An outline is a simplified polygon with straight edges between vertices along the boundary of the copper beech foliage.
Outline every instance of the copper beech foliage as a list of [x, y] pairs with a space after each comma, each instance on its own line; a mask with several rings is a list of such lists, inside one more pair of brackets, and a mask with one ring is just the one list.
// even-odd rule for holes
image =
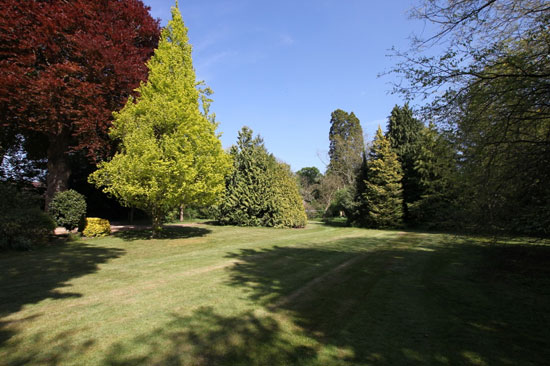
[[53, 192], [64, 189], [70, 172], [65, 160], [68, 152], [82, 151], [93, 161], [100, 159], [108, 152], [108, 132], [112, 119], [112, 112], [120, 109], [133, 91], [147, 75], [146, 61], [150, 58], [158, 42], [160, 30], [158, 21], [152, 18], [147, 7], [139, 0], [51, 0], [47, 1], [27, 0], [0, 0], [0, 121], [3, 129], [15, 130], [24, 136], [27, 131], [36, 131], [48, 138], [48, 185], [55, 185]]

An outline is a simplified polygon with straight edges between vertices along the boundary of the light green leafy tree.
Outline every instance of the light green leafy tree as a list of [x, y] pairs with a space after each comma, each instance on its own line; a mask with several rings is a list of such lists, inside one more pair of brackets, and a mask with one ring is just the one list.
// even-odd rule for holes
[[299, 228], [304, 227], [307, 223], [307, 218], [302, 198], [300, 194], [296, 179], [290, 168], [290, 166], [278, 161], [272, 174], [273, 178], [274, 200], [274, 218], [275, 226], [280, 227], [290, 227]]
[[187, 31], [176, 3], [172, 10], [172, 19], [162, 32], [158, 48], [148, 64], [149, 74], [148, 81], [138, 88], [139, 95], [136, 100], [130, 99], [122, 110], [114, 115], [114, 120], [110, 135], [113, 139], [120, 139], [120, 150], [110, 161], [99, 164], [97, 171], [90, 175], [89, 181], [120, 200], [125, 205], [142, 209], [151, 215], [153, 223], [153, 236], [157, 236], [161, 229], [162, 220], [166, 213], [179, 205], [188, 204], [212, 204], [223, 193], [225, 175], [229, 173], [231, 166], [231, 159], [223, 150], [216, 131], [216, 125], [208, 114], [208, 98], [202, 98], [203, 113], [200, 109], [201, 94], [198, 89], [191, 57], [191, 46], [188, 42]]
[[402, 169], [396, 153], [392, 149], [390, 141], [386, 138], [379, 127], [369, 153], [367, 164], [367, 179], [365, 182], [364, 202], [366, 209], [361, 211], [367, 212], [368, 217], [361, 221], [371, 227], [382, 228], [398, 227], [402, 224], [403, 214], [403, 208]]

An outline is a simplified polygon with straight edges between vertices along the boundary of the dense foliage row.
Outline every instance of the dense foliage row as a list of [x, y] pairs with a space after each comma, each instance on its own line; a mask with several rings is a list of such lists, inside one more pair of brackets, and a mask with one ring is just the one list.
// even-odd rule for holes
[[[407, 226], [448, 228], [457, 228], [456, 192], [458, 164], [457, 155], [451, 142], [435, 129], [434, 125], [426, 126], [413, 116], [413, 112], [408, 105], [394, 107], [388, 119], [387, 131], [384, 135], [380, 127], [367, 150], [348, 149], [348, 154], [354, 154], [345, 160], [354, 162], [350, 169], [353, 174], [350, 184], [338, 171], [331, 169], [335, 155], [330, 153], [331, 162], [324, 176], [310, 168], [304, 168], [298, 172], [302, 193], [308, 207], [318, 207], [324, 216], [346, 216], [350, 224], [367, 227], [380, 228]], [[336, 139], [330, 134], [331, 140], [335, 140], [342, 144], [346, 144], [351, 132], [340, 129], [342, 134]], [[331, 124], [340, 123], [332, 114]], [[352, 138], [349, 144], [356, 145], [357, 138]]]
[[[550, 57], [550, 8], [547, 0], [508, 0], [488, 1], [472, 0], [456, 2], [426, 0], [413, 10], [413, 16], [437, 25], [440, 31], [428, 39], [418, 38], [409, 51], [397, 54], [401, 60], [394, 71], [404, 76], [404, 82], [395, 89], [407, 96], [427, 96], [433, 101], [422, 109], [422, 115], [436, 122], [440, 131], [447, 137], [457, 155], [455, 165], [459, 173], [452, 179], [445, 178], [440, 182], [444, 187], [454, 180], [459, 189], [452, 194], [462, 226], [502, 232], [550, 236]], [[439, 52], [429, 55], [423, 51], [432, 44], [437, 44]], [[443, 89], [446, 93], [433, 93]]]
[[[171, 212], [187, 205], [204, 206], [216, 203], [216, 218], [223, 224], [298, 227], [305, 226], [304, 204], [308, 215], [345, 216], [350, 224], [378, 228], [407, 226], [444, 229], [479, 230], [550, 237], [550, 22], [550, 8], [545, 0], [460, 1], [426, 0], [413, 12], [416, 17], [438, 24], [442, 30], [429, 40], [416, 40], [410, 53], [396, 53], [403, 59], [394, 70], [408, 80], [395, 88], [407, 97], [424, 96], [432, 99], [415, 117], [407, 104], [392, 109], [384, 135], [380, 128], [366, 150], [361, 127], [356, 114], [337, 109], [331, 115], [329, 162], [325, 175], [315, 168], [304, 168], [294, 177], [288, 166], [277, 161], [265, 148], [261, 139], [244, 127], [229, 154], [222, 150], [213, 115], [209, 115], [210, 90], [196, 82], [186, 30], [177, 5], [159, 40], [159, 27], [140, 0], [104, 1], [26, 1], [0, 0], [0, 125], [0, 159], [7, 153], [17, 167], [9, 173], [14, 177], [38, 173], [47, 161], [46, 207], [58, 223], [72, 228], [82, 222], [83, 214], [68, 214], [66, 222], [60, 213], [84, 207], [69, 193], [53, 202], [54, 194], [69, 189], [72, 171], [83, 186], [96, 161], [102, 161], [88, 180], [125, 206], [143, 209], [153, 218], [153, 234], [159, 233], [163, 219]], [[24, 191], [10, 191], [15, 186], [7, 184], [3, 196], [12, 196], [4, 203], [1, 247], [26, 247], [32, 234], [41, 239], [51, 220], [38, 212], [38, 203]], [[425, 46], [439, 43], [447, 47], [440, 55], [430, 56], [421, 53]], [[27, 216], [40, 232], [25, 235], [25, 220]]]
[[[414, 117], [408, 106], [394, 108], [389, 118], [385, 137], [379, 131], [362, 165], [355, 164], [356, 184], [345, 182], [331, 167], [343, 160], [332, 155], [327, 174], [311, 185], [302, 177], [302, 191], [309, 207], [322, 208], [327, 215], [345, 215], [351, 223], [371, 227], [400, 226], [400, 215], [405, 225], [449, 229], [543, 236], [550, 236], [550, 61], [550, 9], [546, 0], [527, 1], [511, 0], [488, 1], [472, 0], [456, 2], [441, 0], [426, 0], [413, 9], [413, 16], [435, 24], [441, 29], [430, 38], [415, 38], [411, 50], [395, 53], [401, 59], [394, 71], [405, 78], [394, 89], [409, 98], [421, 96], [432, 100], [419, 111], [419, 117], [431, 122], [428, 126]], [[399, 186], [396, 182], [397, 171], [391, 154], [380, 154], [386, 137], [400, 164], [402, 175]], [[332, 152], [334, 131], [339, 131], [340, 139], [351, 147], [356, 144], [349, 131], [331, 127], [330, 135]], [[435, 44], [444, 52], [427, 55], [423, 50]], [[396, 193], [381, 201], [376, 198], [391, 191]], [[350, 160], [357, 161], [357, 155], [348, 150]], [[402, 199], [401, 212], [397, 207]]]

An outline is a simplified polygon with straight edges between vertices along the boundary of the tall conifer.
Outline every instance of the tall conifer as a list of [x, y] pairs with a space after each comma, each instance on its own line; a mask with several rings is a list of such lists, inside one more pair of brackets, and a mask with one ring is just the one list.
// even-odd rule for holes
[[420, 179], [420, 186], [422, 190], [422, 194], [420, 198], [408, 206], [411, 223], [427, 227], [449, 228], [456, 227], [455, 219], [457, 208], [457, 162], [456, 153], [451, 143], [439, 133], [433, 124], [422, 130], [420, 137], [421, 144], [414, 167]]
[[420, 177], [414, 167], [421, 147], [419, 143], [421, 132], [425, 127], [418, 119], [414, 118], [412, 111], [406, 103], [403, 107], [395, 106], [392, 111], [388, 121], [387, 131], [386, 135], [398, 157], [403, 171], [403, 199], [405, 219], [408, 223], [410, 220], [408, 213], [408, 206], [419, 199], [423, 193], [420, 181]]
[[401, 225], [403, 216], [402, 179], [402, 169], [396, 154], [391, 147], [390, 141], [384, 135], [379, 126], [370, 152], [367, 164], [367, 179], [365, 182], [365, 191], [363, 194], [367, 215], [364, 221], [369, 227], [383, 228], [396, 227]]
[[104, 192], [114, 195], [125, 205], [143, 209], [152, 216], [154, 236], [160, 231], [162, 220], [166, 212], [182, 204], [212, 204], [224, 189], [225, 174], [230, 170], [230, 158], [223, 150], [215, 131], [215, 127], [199, 109], [199, 94], [191, 57], [191, 47], [188, 41], [187, 31], [176, 3], [176, 7], [172, 8], [172, 19], [162, 33], [158, 48], [148, 64], [149, 72], [148, 81], [138, 88], [139, 95], [136, 100], [130, 99], [122, 110], [116, 114], [110, 136], [121, 140], [120, 150], [111, 161], [100, 164], [99, 169], [90, 176], [90, 181], [103, 188]]
[[368, 179], [368, 163], [366, 153], [363, 153], [362, 163], [358, 171], [355, 186], [355, 192], [352, 205], [348, 218], [348, 222], [353, 225], [360, 226], [368, 226], [368, 209], [365, 197], [364, 195], [367, 187], [366, 183]]

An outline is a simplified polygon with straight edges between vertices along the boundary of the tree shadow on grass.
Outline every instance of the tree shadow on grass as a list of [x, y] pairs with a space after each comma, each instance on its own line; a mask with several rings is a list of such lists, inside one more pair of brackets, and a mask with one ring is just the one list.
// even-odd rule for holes
[[56, 366], [62, 364], [75, 364], [74, 359], [84, 354], [95, 345], [95, 341], [91, 339], [81, 339], [78, 330], [68, 331], [61, 332], [54, 337], [48, 336], [51, 331], [37, 333], [33, 336], [33, 340], [35, 347], [28, 348], [12, 346], [13, 351], [9, 353], [7, 359], [4, 359], [2, 365], [11, 366], [29, 365], [52, 366]]
[[58, 291], [66, 286], [66, 282], [77, 277], [96, 272], [100, 264], [119, 257], [125, 253], [123, 249], [99, 247], [80, 242], [70, 242], [53, 245], [28, 252], [0, 252], [0, 346], [14, 335], [14, 331], [5, 328], [11, 323], [3, 318], [20, 310], [24, 305], [37, 303], [45, 299], [58, 299], [72, 297], [81, 297], [80, 293], [62, 292]]
[[[182, 226], [164, 226], [158, 238], [154, 240], [173, 239], [182, 239], [205, 236], [213, 231], [209, 229], [198, 227]], [[132, 229], [130, 230], [125, 230], [119, 231], [113, 234], [114, 236], [127, 241], [144, 240], [148, 240], [152, 238], [152, 229]]]
[[235, 317], [228, 317], [217, 314], [210, 307], [197, 309], [191, 316], [185, 317], [173, 315], [172, 320], [159, 328], [127, 343], [120, 343], [112, 347], [105, 358], [104, 364], [112, 366], [163, 365], [179, 366], [184, 365], [234, 365], [261, 366], [304, 365], [315, 356], [315, 350], [307, 346], [295, 344], [281, 335], [280, 325], [274, 318], [267, 315], [261, 316], [248, 312]]
[[[245, 250], [228, 256], [241, 262], [230, 268], [230, 285], [248, 289], [250, 298], [292, 319], [308, 335], [324, 345], [336, 347], [344, 353], [333, 352], [330, 364], [347, 365], [545, 365], [550, 357], [550, 319], [547, 308], [550, 303], [550, 247], [517, 245], [480, 245], [466, 241], [454, 244], [430, 242], [432, 236], [410, 234], [397, 236], [392, 240], [372, 238], [341, 240], [326, 248], [277, 247], [266, 250]], [[358, 240], [362, 240], [364, 248], [377, 247], [370, 251], [356, 251]]]

